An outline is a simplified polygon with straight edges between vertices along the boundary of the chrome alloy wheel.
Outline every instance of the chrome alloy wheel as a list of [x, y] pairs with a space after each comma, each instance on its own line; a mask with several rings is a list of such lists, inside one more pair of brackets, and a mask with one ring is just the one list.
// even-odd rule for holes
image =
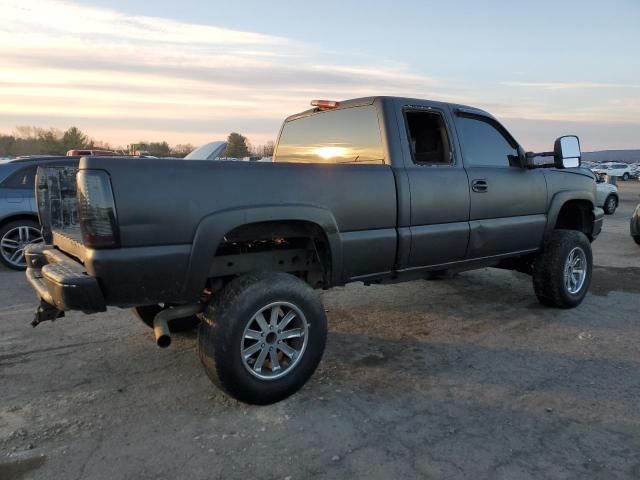
[[297, 306], [288, 302], [278, 301], [267, 305], [254, 314], [245, 327], [241, 341], [240, 354], [244, 367], [254, 376], [263, 380], [274, 380], [285, 376], [299, 363], [307, 347], [309, 326], [305, 316]]
[[568, 293], [574, 295], [580, 292], [585, 282], [587, 274], [587, 264], [586, 255], [582, 248], [578, 247], [574, 247], [570, 252], [565, 263], [564, 270], [564, 276], [565, 286]]
[[0, 253], [8, 263], [17, 268], [26, 268], [26, 261], [24, 255], [24, 249], [28, 244], [42, 242], [43, 240], [41, 233], [38, 229], [31, 226], [21, 225], [7, 231], [0, 240]]

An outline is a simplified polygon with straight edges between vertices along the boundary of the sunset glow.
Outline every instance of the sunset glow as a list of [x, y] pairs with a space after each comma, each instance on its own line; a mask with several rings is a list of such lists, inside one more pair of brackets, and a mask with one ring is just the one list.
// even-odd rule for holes
[[[283, 117], [307, 109], [312, 98], [342, 99], [372, 95], [397, 95], [466, 103], [486, 108], [504, 121], [525, 144], [532, 148], [548, 148], [555, 136], [570, 131], [583, 135], [585, 148], [620, 148], [637, 146], [636, 133], [640, 127], [640, 78], [636, 82], [611, 73], [609, 81], [600, 77], [558, 80], [552, 71], [536, 69], [527, 75], [499, 64], [484, 77], [480, 70], [463, 72], [450, 68], [451, 64], [426, 53], [420, 62], [406, 63], [347, 43], [340, 52], [316, 43], [307, 43], [278, 32], [262, 33], [225, 27], [224, 17], [211, 24], [159, 17], [150, 3], [148, 15], [127, 13], [125, 3], [108, 8], [53, 0], [0, 0], [3, 19], [0, 28], [0, 132], [9, 133], [18, 125], [65, 128], [75, 124], [91, 136], [120, 146], [141, 139], [197, 144], [225, 138], [230, 131], [242, 131], [254, 144], [274, 140]], [[616, 135], [604, 135], [603, 124], [616, 124]]]
[[313, 150], [313, 154], [321, 157], [324, 159], [328, 159], [336, 157], [345, 157], [349, 149], [342, 147], [326, 146], [324, 147], [317, 148]]

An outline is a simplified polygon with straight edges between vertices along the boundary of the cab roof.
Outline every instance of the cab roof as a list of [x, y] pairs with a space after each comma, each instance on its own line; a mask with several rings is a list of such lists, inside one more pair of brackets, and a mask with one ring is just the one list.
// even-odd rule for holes
[[461, 104], [437, 101], [433, 100], [408, 97], [388, 96], [370, 96], [338, 101], [338, 106], [334, 108], [324, 110], [320, 108], [315, 107], [296, 114], [291, 115], [284, 120], [286, 122], [322, 111], [327, 111], [345, 109], [359, 106], [372, 105], [377, 101], [386, 102], [399, 102], [408, 105], [416, 104], [417, 105], [424, 102], [428, 102], [436, 106], [446, 107], [472, 114], [487, 116], [494, 118], [490, 113], [478, 108]]

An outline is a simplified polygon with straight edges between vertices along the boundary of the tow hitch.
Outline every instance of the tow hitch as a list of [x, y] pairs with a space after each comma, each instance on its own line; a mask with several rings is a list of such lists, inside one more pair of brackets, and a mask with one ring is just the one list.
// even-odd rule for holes
[[37, 308], [34, 317], [33, 321], [31, 323], [32, 327], [35, 327], [41, 323], [45, 321], [54, 321], [58, 318], [64, 317], [65, 315], [64, 311], [59, 310], [45, 301], [41, 300], [40, 304]]

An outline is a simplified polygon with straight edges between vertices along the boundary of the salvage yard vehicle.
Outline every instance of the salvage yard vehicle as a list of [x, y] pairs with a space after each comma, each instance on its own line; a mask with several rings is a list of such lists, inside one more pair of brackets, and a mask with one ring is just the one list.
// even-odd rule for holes
[[[592, 272], [591, 243], [601, 231], [604, 213], [595, 203], [596, 187], [592, 174], [580, 168], [580, 143], [575, 135], [557, 138], [553, 152], [527, 153], [491, 114], [473, 107], [407, 98], [373, 97], [342, 101], [313, 101], [313, 109], [288, 117], [282, 126], [272, 163], [171, 160], [158, 161], [100, 157], [82, 157], [78, 168], [44, 168], [37, 174], [37, 198], [46, 244], [28, 247], [26, 276], [41, 300], [32, 325], [62, 316], [65, 311], [102, 312], [109, 306], [133, 307], [153, 329], [158, 346], [170, 345], [172, 322], [199, 323], [198, 353], [208, 376], [233, 397], [248, 403], [267, 404], [282, 400], [302, 387], [316, 369], [325, 348], [328, 322], [316, 288], [329, 288], [357, 281], [369, 284], [421, 279], [432, 273], [455, 272], [492, 266], [529, 273], [539, 302], [550, 307], [571, 308], [580, 304], [588, 291]], [[541, 168], [532, 161], [539, 155], [552, 160]]]
[[66, 152], [66, 156], [112, 156], [116, 155], [116, 152], [111, 150], [104, 150], [82, 149], [74, 149]]
[[603, 208], [605, 214], [612, 215], [618, 207], [619, 201], [618, 189], [615, 185], [605, 182], [602, 178], [597, 176], [596, 179], [596, 206]]
[[79, 157], [73, 158], [57, 156], [37, 156], [8, 160], [0, 164], [0, 263], [11, 269], [23, 271], [26, 267], [26, 261], [24, 257], [24, 249], [27, 244], [42, 240], [35, 201], [34, 192], [34, 181], [38, 165], [74, 165], [78, 163]]
[[612, 177], [617, 177], [625, 181], [630, 180], [633, 176], [632, 171], [630, 165], [623, 163], [607, 162], [605, 163], [600, 163], [597, 167], [593, 168], [594, 173], [602, 176], [606, 175]]

